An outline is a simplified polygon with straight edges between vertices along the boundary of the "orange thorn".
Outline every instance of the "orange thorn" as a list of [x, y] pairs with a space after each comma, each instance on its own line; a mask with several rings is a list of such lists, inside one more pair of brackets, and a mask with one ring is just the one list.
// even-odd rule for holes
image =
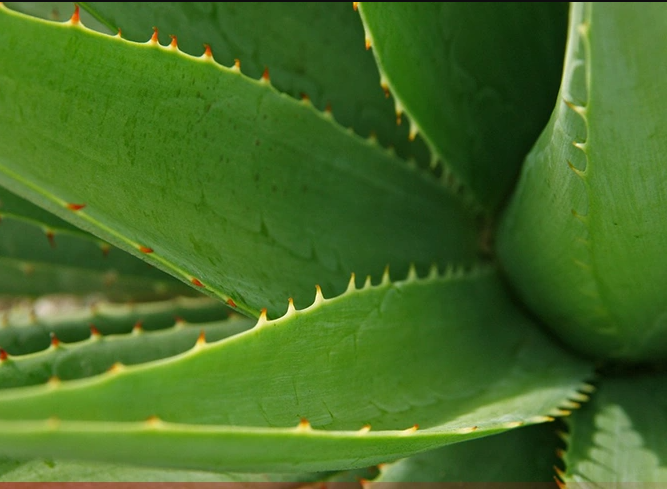
[[381, 87], [384, 93], [385, 97], [385, 98], [389, 98], [390, 94], [390, 92], [389, 88], [387, 84], [382, 84]]
[[299, 429], [311, 429], [311, 426], [309, 421], [305, 418], [301, 418], [299, 423], [298, 426]]
[[358, 3], [360, 2], [352, 2], [354, 12], [355, 11], [359, 10], [358, 9]]
[[78, 4], [75, 4], [75, 9], [70, 19], [71, 24], [73, 25], [77, 25], [80, 23], [79, 6]]
[[212, 52], [210, 45], [205, 43], [204, 46], [205, 50], [203, 56], [207, 58], [211, 58], [213, 57]]
[[140, 252], [148, 254], [153, 253], [154, 250], [152, 248], [141, 245], [140, 244], [139, 249]]
[[8, 354], [4, 349], [0, 348], [0, 362], [3, 362], [8, 360]]
[[265, 67], [264, 71], [262, 75], [262, 80], [263, 80], [269, 83], [270, 79], [268, 67]]
[[233, 299], [229, 298], [228, 298], [226, 302], [228, 305], [234, 308], [238, 307], [237, 306]]
[[124, 367], [122, 363], [118, 362], [116, 362], [106, 371], [109, 373], [119, 373], [123, 368]]
[[140, 320], [136, 322], [133, 327], [133, 331], [138, 332], [139, 332], [143, 330], [143, 324], [141, 320]]
[[90, 324], [91, 337], [100, 337], [102, 336], [99, 330], [98, 330], [94, 324]]
[[156, 44], [158, 43], [158, 31], [157, 27], [153, 27], [153, 33], [150, 40], [151, 43]]
[[54, 349], [55, 348], [59, 347], [60, 343], [60, 341], [55, 334], [56, 333], [51, 332], [50, 335], [51, 341], [51, 345]]
[[48, 240], [51, 247], [52, 248], [56, 248], [55, 236], [53, 232], [53, 231], [50, 230], [46, 232], [46, 236]]
[[327, 114], [332, 114], [332, 108], [330, 103], [327, 103], [324, 110]]
[[86, 204], [79, 204], [69, 203], [66, 205], [67, 209], [74, 211], [78, 211], [86, 207]]
[[362, 478], [358, 478], [358, 483], [361, 485], [362, 489], [367, 489], [369, 488], [372, 481]]
[[308, 95], [306, 93], [302, 92], [300, 94], [302, 101], [306, 102], [310, 101], [310, 99]]
[[371, 40], [367, 38], [365, 40], [365, 46], [366, 50], [369, 50], [371, 47]]
[[170, 35], [171, 40], [170, 47], [174, 49], [178, 49], [177, 40], [177, 36], [173, 35]]
[[116, 37], [121, 38], [122, 38], [122, 32], [121, 28], [118, 28], [118, 33], [117, 31]]
[[397, 125], [401, 125], [402, 121], [402, 114], [400, 112], [396, 112], [396, 123]]
[[201, 330], [196, 342], [196, 345], [206, 345], [205, 332], [203, 329]]
[[239, 59], [235, 59], [234, 62], [234, 68], [238, 69], [239, 71], [241, 68], [241, 63]]
[[174, 319], [176, 324], [184, 324], [186, 321], [180, 316], [175, 316]]
[[191, 280], [190, 280], [192, 284], [198, 287], [204, 287], [203, 283], [198, 279], [196, 278], [191, 278]]

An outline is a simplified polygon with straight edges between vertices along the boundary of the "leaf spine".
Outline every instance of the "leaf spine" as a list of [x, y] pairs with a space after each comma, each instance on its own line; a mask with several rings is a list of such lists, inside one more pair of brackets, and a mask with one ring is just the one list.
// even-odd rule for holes
[[415, 424], [411, 427], [401, 431], [401, 434], [406, 435], [412, 434], [416, 432], [419, 428], [419, 424]]
[[367, 424], [363, 426], [358, 430], [358, 434], [362, 435], [367, 434], [371, 429], [371, 425], [369, 424]]
[[311, 307], [316, 306], [318, 306], [326, 301], [324, 297], [320, 286], [316, 284], [315, 289], [316, 289], [315, 298]]
[[213, 60], [213, 56], [212, 51], [210, 45], [205, 43], [204, 46], [204, 52], [201, 57], [205, 60]]
[[346, 293], [352, 292], [356, 290], [356, 283], [355, 274], [353, 273], [351, 273], [350, 281], [349, 282], [347, 288], [345, 292]]
[[237, 306], [237, 305], [233, 300], [232, 298], [228, 298], [226, 301], [226, 304], [233, 308], [236, 308]]
[[55, 333], [51, 331], [50, 336], [50, 347], [54, 349], [60, 347], [60, 342]]
[[140, 252], [147, 254], [153, 253], [154, 251], [152, 248], [141, 245], [140, 244], [138, 248]]
[[301, 419], [296, 428], [297, 431], [312, 431], [312, 428], [310, 422], [305, 418], [301, 418]]
[[178, 50], [178, 47], [177, 36], [173, 35], [170, 35], [171, 41], [169, 47], [174, 50]]
[[200, 287], [204, 287], [204, 284], [198, 279], [194, 277], [193, 276], [190, 280], [191, 283], [195, 286]]
[[158, 31], [157, 27], [154, 26], [153, 29], [153, 35], [152, 33], [150, 40], [149, 38], [148, 44], [155, 45], [159, 45]]
[[45, 234], [46, 234], [47, 239], [49, 242], [50, 247], [54, 249], [56, 248], [55, 235], [53, 231], [51, 230], [47, 230]]
[[102, 335], [95, 325], [94, 324], [90, 324], [90, 330], [91, 336], [90, 334], [90, 339], [95, 339], [93, 340], [101, 339]]
[[265, 67], [261, 77], [260, 80], [261, 81], [265, 83], [270, 83], [270, 76], [268, 67]]
[[234, 64], [230, 69], [233, 71], [240, 73], [241, 71], [241, 63], [239, 59], [238, 58], [234, 60]]
[[68, 22], [70, 26], [77, 26], [81, 24], [80, 19], [80, 11], [79, 13], [80, 8], [78, 4], [75, 3], [75, 9], [71, 17]]
[[266, 308], [262, 308], [260, 312], [260, 315], [255, 326], [257, 328], [262, 327], [268, 324], [267, 314], [267, 310]]
[[4, 349], [0, 348], [0, 363], [5, 362], [9, 360], [9, 356], [7, 352]]
[[86, 207], [86, 204], [67, 203], [66, 206], [66, 208], [72, 211], [78, 211]]

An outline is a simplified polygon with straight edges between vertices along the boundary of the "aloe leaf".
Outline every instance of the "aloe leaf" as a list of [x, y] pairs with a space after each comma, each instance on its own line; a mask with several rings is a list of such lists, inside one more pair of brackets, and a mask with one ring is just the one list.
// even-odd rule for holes
[[70, 223], [39, 207], [0, 186], [0, 212], [2, 216], [9, 216], [30, 221], [36, 224], [40, 224], [45, 230], [58, 231], [67, 231], [71, 233], [78, 233], [82, 236], [88, 237], [92, 239], [96, 239], [91, 235], [83, 231]]
[[404, 110], [410, 118], [412, 134], [419, 132], [447, 167], [446, 178], [454, 177], [486, 210], [496, 210], [514, 184], [522, 160], [546, 123], [558, 89], [557, 81], [561, 72], [568, 9], [564, 3], [495, 3], [482, 6], [472, 3], [443, 2], [439, 3], [359, 2], [359, 11], [384, 81], [396, 98], [399, 110]]
[[234, 65], [234, 59], [239, 59], [244, 73], [258, 80], [268, 68], [272, 84], [279, 90], [300, 99], [304, 93], [320, 111], [330, 105], [335, 120], [365, 137], [375, 133], [382, 145], [393, 145], [401, 156], [428, 162], [430, 155], [423, 141], [409, 142], [407, 124], [397, 126], [393, 101], [386, 97], [379, 83], [379, 74], [372, 54], [365, 50], [363, 27], [349, 4], [312, 2], [301, 3], [269, 2], [236, 3], [232, 2], [198, 3], [188, 2], [148, 3], [126, 2], [82, 2], [81, 6], [114, 30], [122, 29], [123, 38], [144, 43], [149, 38], [153, 27], [157, 27], [160, 42], [170, 44], [170, 34], [178, 36], [179, 48], [191, 55], [201, 55], [203, 43], [210, 45], [217, 61], [226, 66]]
[[561, 476], [564, 481], [580, 483], [572, 486], [582, 488], [605, 487], [610, 483], [643, 482], [667, 483], [667, 441], [664, 436], [667, 425], [667, 378], [664, 373], [629, 377], [603, 379], [591, 401], [567, 420], [569, 431], [566, 439], [568, 446], [563, 456], [566, 470]]
[[[407, 272], [410, 257], [423, 272], [432, 264], [474, 262], [477, 248], [477, 227], [470, 211], [429, 176], [414, 170], [372, 143], [350, 134], [310, 105], [277, 93], [265, 80], [254, 81], [215, 63], [205, 54], [199, 59], [154, 43], [138, 44], [92, 32], [78, 25], [48, 23], [1, 8], [0, 79], [0, 183], [62, 217], [244, 311], [256, 315], [265, 306], [271, 316], [285, 311], [286, 298], [293, 297], [298, 306], [306, 304], [316, 283], [329, 295], [343, 292], [350, 272], [378, 276], [388, 263], [398, 274]], [[41, 134], [39, 146], [33, 143], [34, 134]], [[48, 43], [48, 52], [37, 48]], [[86, 146], [79, 144], [85, 133]]]
[[78, 308], [72, 311], [45, 314], [35, 314], [31, 309], [17, 308], [5, 312], [0, 327], [0, 347], [6, 352], [12, 355], [21, 355], [47, 349], [52, 342], [53, 335], [61, 341], [70, 343], [85, 340], [90, 336], [91, 325], [104, 335], [129, 333], [136, 325], [147, 331], [168, 328], [177, 319], [191, 323], [196, 323], [219, 320], [227, 316], [229, 309], [211, 298], [190, 298], [181, 297], [164, 301], [133, 304], [117, 304], [102, 302], [89, 307]]
[[592, 367], [555, 347], [511, 302], [495, 270], [478, 270], [468, 273], [452, 272], [419, 280], [412, 273], [406, 281], [391, 283], [387, 275], [379, 285], [355, 289], [353, 280], [345, 294], [329, 300], [317, 293], [313, 306], [297, 311], [291, 305], [284, 317], [269, 322], [263, 315], [253, 329], [217, 343], [196, 345], [192, 350], [167, 360], [117, 368], [93, 378], [0, 391], [0, 453], [15, 457], [57, 456], [213, 470], [315, 471], [364, 467], [443, 445], [549, 420], [563, 413]]
[[[486, 482], [491, 484], [475, 484], [476, 489], [492, 488], [500, 482], [553, 482], [554, 472], [553, 466], [556, 461], [555, 449], [558, 441], [552, 422], [513, 430], [500, 436], [492, 436], [455, 445], [447, 446], [382, 466], [380, 476], [373, 482], [405, 483], [405, 487], [414, 482], [456, 482], [481, 483]], [[392, 484], [392, 487], [400, 488], [404, 484]]]
[[664, 259], [667, 215], [667, 201], [665, 197], [667, 137], [662, 129], [667, 123], [667, 113], [664, 102], [667, 92], [662, 82], [667, 76], [667, 53], [661, 46], [667, 24], [667, 5], [659, 3], [638, 7], [631, 4], [591, 4], [573, 5], [564, 75], [560, 94], [550, 122], [527, 159], [518, 188], [505, 215], [498, 236], [500, 256], [523, 300], [571, 345], [597, 357], [630, 360], [661, 360], [667, 350], [667, 310], [663, 292], [667, 287]]
[[190, 326], [181, 321], [176, 321], [172, 328], [151, 332], [144, 332], [142, 327], [123, 335], [104, 336], [96, 329], [92, 329], [88, 339], [80, 342], [66, 344], [59, 340], [53, 342], [51, 348], [35, 353], [18, 357], [8, 356], [0, 366], [0, 388], [18, 387], [45, 383], [54, 377], [64, 380], [83, 378], [102, 373], [118, 362], [128, 365], [143, 363], [180, 354], [190, 349], [198, 341], [217, 341], [248, 329], [255, 323], [250, 318], [233, 316], [227, 320]]
[[40, 224], [0, 214], [0, 270], [6, 273], [0, 273], [0, 294], [34, 296], [51, 293], [89, 294], [101, 293], [110, 299], [118, 301], [137, 300], [145, 301], [185, 294], [194, 295], [192, 289], [152, 266], [93, 237], [67, 231], [58, 231]]

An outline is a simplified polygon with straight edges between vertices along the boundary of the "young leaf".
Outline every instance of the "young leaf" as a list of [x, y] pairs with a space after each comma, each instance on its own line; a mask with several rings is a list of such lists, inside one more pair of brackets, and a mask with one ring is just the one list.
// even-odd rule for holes
[[634, 361], [663, 360], [667, 349], [667, 304], [664, 299], [667, 282], [664, 253], [667, 236], [667, 191], [667, 165], [663, 164], [667, 146], [665, 99], [667, 95], [667, 51], [662, 48], [667, 21], [667, 4], [642, 4], [573, 4], [564, 76], [558, 102], [549, 124], [526, 161], [519, 186], [502, 221], [498, 237], [498, 251], [511, 280], [526, 303], [570, 345], [596, 357]]

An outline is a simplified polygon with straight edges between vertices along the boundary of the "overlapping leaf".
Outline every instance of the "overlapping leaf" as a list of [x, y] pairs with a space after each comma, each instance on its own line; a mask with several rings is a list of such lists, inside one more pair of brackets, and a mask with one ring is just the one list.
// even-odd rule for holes
[[203, 345], [172, 359], [116, 369], [99, 377], [2, 391], [0, 398], [1, 453], [12, 456], [62, 456], [216, 470], [315, 470], [363, 467], [442, 445], [551, 419], [576, 394], [591, 367], [558, 349], [510, 302], [495, 271], [478, 271], [468, 274], [450, 273], [417, 281], [412, 275], [407, 281], [365, 287], [325, 301], [318, 293], [313, 306], [299, 312], [290, 307], [285, 317], [272, 321], [261, 318], [256, 328], [218, 343]]
[[[397, 273], [405, 273], [411, 260], [423, 271], [431, 265], [474, 261], [478, 242], [475, 222], [463, 205], [429, 177], [416, 172], [371, 143], [351, 135], [309, 105], [280, 94], [265, 82], [250, 80], [234, 70], [221, 67], [205, 56], [199, 59], [153, 43], [140, 45], [88, 31], [80, 27], [39, 21], [2, 9], [0, 55], [0, 128], [5, 136], [0, 143], [0, 182], [72, 222], [137, 255], [252, 315], [267, 307], [271, 316], [285, 310], [285, 299], [293, 296], [298, 306], [306, 304], [314, 283], [319, 283], [327, 294], [341, 293], [351, 271], [378, 276], [388, 263]], [[50, 46], [46, 51], [33, 49], [35, 45]]]
[[360, 2], [359, 8], [366, 32], [386, 84], [399, 102], [398, 110], [404, 110], [410, 118], [413, 133], [420, 132], [435, 153], [442, 158], [455, 180], [465, 187], [476, 201], [488, 210], [495, 211], [511, 190], [523, 159], [546, 123], [558, 89], [565, 38], [567, 6], [563, 3], [497, 3], [481, 5], [465, 2]]

